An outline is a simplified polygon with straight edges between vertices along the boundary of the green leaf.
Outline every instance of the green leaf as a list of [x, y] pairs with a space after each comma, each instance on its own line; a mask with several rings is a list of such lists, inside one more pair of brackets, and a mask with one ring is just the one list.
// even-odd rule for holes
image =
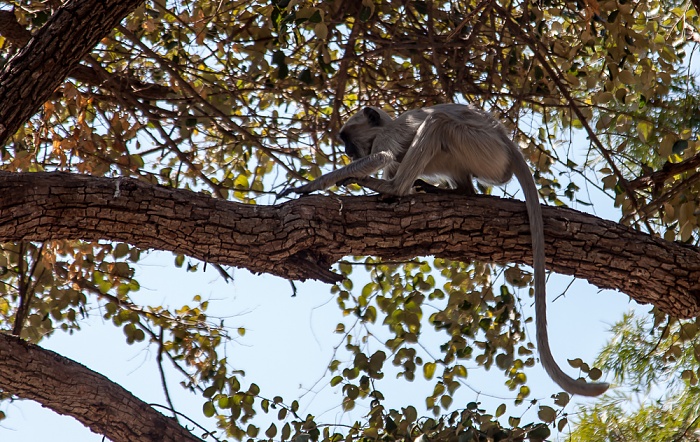
[[120, 243], [115, 246], [115, 247], [112, 253], [113, 257], [117, 259], [126, 256], [129, 252], [129, 245], [124, 243]]
[[219, 389], [215, 386], [209, 386], [204, 390], [203, 395], [204, 397], [209, 398], [213, 397], [213, 396], [218, 390]]
[[636, 84], [637, 79], [635, 77], [633, 73], [628, 70], [623, 70], [619, 72], [619, 79], [623, 84], [628, 85], [632, 85]]
[[495, 415], [495, 417], [499, 417], [503, 415], [506, 411], [506, 405], [503, 403], [497, 407], [497, 409]]
[[208, 401], [203, 404], [203, 414], [207, 417], [213, 417], [216, 412], [215, 408], [212, 402]]
[[571, 367], [576, 368], [580, 368], [583, 366], [583, 362], [582, 359], [578, 358], [574, 358], [576, 359], [568, 359], [567, 361]]
[[259, 432], [259, 428], [251, 424], [249, 424], [246, 430], [246, 435], [250, 437], [251, 438], [256, 438]]
[[271, 58], [271, 62], [276, 65], [279, 66], [285, 64], [285, 57], [286, 57], [283, 51], [279, 50], [273, 53]]

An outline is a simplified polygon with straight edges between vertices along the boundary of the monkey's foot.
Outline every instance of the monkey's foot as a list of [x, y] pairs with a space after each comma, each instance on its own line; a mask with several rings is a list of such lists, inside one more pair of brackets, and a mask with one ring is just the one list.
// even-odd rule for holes
[[449, 194], [462, 195], [473, 196], [477, 193], [471, 188], [465, 186], [456, 188], [449, 188], [437, 186], [428, 183], [420, 179], [415, 181], [413, 186], [416, 191], [420, 191], [425, 193], [440, 194]]
[[453, 189], [448, 189], [439, 187], [426, 182], [420, 179], [419, 179], [414, 182], [413, 187], [415, 190], [420, 191], [427, 193], [443, 193], [451, 191]]

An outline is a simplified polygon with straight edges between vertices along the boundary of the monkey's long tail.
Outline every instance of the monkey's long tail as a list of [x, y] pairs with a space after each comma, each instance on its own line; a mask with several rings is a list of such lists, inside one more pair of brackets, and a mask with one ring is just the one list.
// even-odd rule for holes
[[[537, 189], [531, 172], [522, 156], [521, 156], [514, 161], [514, 173], [524, 191], [532, 239], [534, 277], [535, 291], [536, 335], [537, 345], [541, 361], [547, 373], [561, 388], [570, 393], [585, 396], [597, 396], [605, 392], [609, 388], [609, 383], [587, 383], [583, 380], [575, 380], [562, 371], [552, 356], [548, 338], [546, 312], [547, 305], [546, 294], [544, 238], [542, 213]], [[515, 150], [520, 152], [516, 145]]]

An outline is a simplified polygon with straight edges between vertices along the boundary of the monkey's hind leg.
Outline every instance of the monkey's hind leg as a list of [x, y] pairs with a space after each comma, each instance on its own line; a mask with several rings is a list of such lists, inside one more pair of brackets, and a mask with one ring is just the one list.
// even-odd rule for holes
[[455, 191], [458, 193], [463, 195], [474, 196], [477, 194], [473, 184], [471, 175], [467, 175], [466, 177], [456, 182], [456, 186]]
[[453, 142], [449, 139], [450, 125], [454, 125], [454, 121], [448, 116], [440, 112], [432, 112], [419, 127], [414, 138], [405, 155], [400, 163], [395, 175], [391, 181], [387, 182], [389, 188], [384, 192], [400, 196], [408, 194], [419, 176], [424, 175], [427, 167], [435, 157], [442, 154], [442, 145]]

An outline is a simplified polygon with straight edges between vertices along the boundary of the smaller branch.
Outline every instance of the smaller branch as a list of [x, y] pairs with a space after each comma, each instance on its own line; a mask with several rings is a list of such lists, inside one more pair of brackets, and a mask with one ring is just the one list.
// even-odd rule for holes
[[197, 167], [187, 154], [184, 153], [165, 130], [158, 120], [153, 120], [150, 122], [155, 127], [171, 151], [177, 156], [179, 160], [186, 164], [193, 171], [212, 189], [217, 198], [225, 199], [221, 190], [221, 188], [202, 172], [202, 169]]
[[26, 278], [25, 271], [26, 242], [22, 241], [19, 245], [18, 260], [18, 291], [19, 295], [18, 308], [15, 316], [15, 320], [12, 332], [12, 335], [19, 336], [23, 327], [24, 322], [28, 314], [31, 297], [27, 290], [29, 283]]
[[149, 406], [166, 409], [183, 418], [190, 422], [190, 423], [204, 432], [203, 435], [204, 438], [208, 437], [212, 437], [216, 441], [221, 441], [221, 439], [217, 437], [210, 431], [192, 419], [188, 416], [159, 404], [153, 404], [153, 403]]
[[347, 85], [350, 60], [355, 51], [355, 46], [361, 25], [358, 24], [359, 16], [358, 10], [345, 47], [343, 56], [340, 60], [340, 63], [336, 80], [337, 84], [335, 90], [335, 97], [333, 103], [333, 110], [330, 119], [329, 128], [334, 131], [339, 125], [340, 118], [339, 111], [344, 98]]
[[[638, 213], [645, 216], [649, 216], [659, 210], [664, 203], [674, 198], [679, 194], [695, 185], [700, 179], [700, 173], [696, 173], [681, 182], [676, 186], [666, 191], [661, 195], [639, 209]], [[622, 219], [622, 223], [628, 220], [632, 215], [627, 215]]]
[[[483, 0], [478, 4], [477, 4], [473, 10], [469, 13], [466, 16], [462, 21], [447, 37], [446, 42], [448, 42], [454, 38], [476, 13], [487, 5], [489, 5], [489, 9], [494, 0]], [[483, 20], [477, 21], [477, 26], [480, 26]]]
[[164, 371], [163, 366], [163, 358], [162, 356], [164, 351], [163, 344], [163, 327], [160, 327], [158, 338], [158, 350], [156, 358], [158, 368], [164, 393], [169, 406], [175, 420], [179, 422], [178, 419], [178, 414], [174, 406], [168, 389]]
[[654, 185], [660, 185], [672, 176], [680, 174], [684, 172], [697, 169], [700, 165], [700, 154], [696, 154], [696, 155], [679, 163], [665, 163], [662, 169], [645, 176], [641, 176], [629, 182], [628, 185], [630, 189], [637, 189], [647, 187]]
[[[185, 153], [181, 151], [179, 147], [165, 130], [157, 119], [149, 118], [150, 122], [156, 129], [171, 151], [184, 163], [211, 188], [215, 195], [219, 198], [223, 198], [223, 194], [219, 186], [203, 173], [201, 168], [196, 167], [192, 161]], [[121, 101], [126, 101], [130, 104], [148, 115], [148, 110], [143, 103], [136, 98], [127, 93], [117, 97]], [[99, 62], [91, 57], [89, 57], [89, 61], [97, 74], [105, 79], [109, 79], [109, 73], [103, 68]], [[124, 102], [125, 108], [131, 107]]]
[[[444, 94], [447, 95], [448, 100], [452, 101], [453, 95], [453, 91], [452, 84], [449, 80], [448, 76], [444, 73], [443, 65], [438, 58], [438, 54], [437, 51], [430, 51], [432, 63], [433, 63], [442, 86]], [[428, 19], [427, 23], [428, 31], [428, 38], [431, 45], [435, 45], [436, 37], [434, 26], [434, 4], [432, 0], [427, 4]]]
[[664, 335], [669, 328], [670, 328], [671, 322], [672, 321], [671, 317], [668, 317], [667, 321], [659, 335], [659, 337], [654, 346], [647, 354], [643, 356], [640, 360], [645, 360], [651, 357], [656, 350], [657, 350], [661, 343], [664, 339]]

